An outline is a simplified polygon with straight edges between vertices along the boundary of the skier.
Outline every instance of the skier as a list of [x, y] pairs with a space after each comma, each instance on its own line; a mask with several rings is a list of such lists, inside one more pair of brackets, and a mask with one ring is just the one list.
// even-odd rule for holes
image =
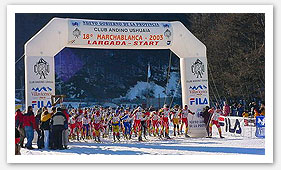
[[141, 134], [141, 119], [143, 115], [142, 110], [142, 109], [143, 108], [139, 107], [133, 112], [134, 116], [134, 129], [136, 134], [137, 134], [139, 142], [140, 141], [142, 141]]
[[76, 126], [77, 130], [76, 128], [77, 132], [76, 131], [77, 135], [77, 139], [79, 142], [79, 136], [81, 132], [82, 134], [82, 126], [83, 128], [82, 124], [83, 112], [81, 109], [78, 109], [78, 114], [76, 120]]
[[111, 123], [112, 121], [112, 125], [113, 137], [115, 143], [116, 139], [116, 137], [119, 142], [120, 140], [120, 134], [119, 129], [120, 131], [119, 127], [120, 129], [120, 117], [118, 113], [120, 111], [116, 110], [112, 117]]
[[103, 120], [102, 125], [103, 123], [103, 138], [107, 137], [108, 135], [109, 137], [109, 131], [111, 128], [111, 124], [110, 120], [112, 116], [111, 115], [110, 109], [106, 109], [104, 113]]
[[209, 124], [210, 130], [209, 128], [210, 136], [208, 137], [212, 137], [212, 126], [215, 125], [216, 125], [216, 128], [217, 126], [219, 132], [220, 138], [224, 138], [222, 135], [222, 131], [220, 126], [218, 120], [222, 113], [221, 109], [217, 108], [215, 111], [213, 107], [210, 111], [209, 109], [210, 114], [211, 112], [212, 114], [211, 120]]
[[152, 123], [152, 132], [155, 137], [157, 133], [158, 136], [159, 134], [159, 124], [160, 122], [159, 121], [160, 117], [156, 111], [154, 111], [153, 110], [151, 119]]
[[175, 105], [173, 110], [172, 113], [172, 120], [174, 127], [173, 132], [174, 130], [174, 136], [176, 136], [176, 128], [177, 130], [178, 135], [180, 135], [179, 130], [179, 124], [181, 109], [180, 111], [179, 105]]
[[124, 135], [127, 140], [130, 139], [131, 139], [131, 123], [133, 118], [134, 117], [130, 116], [129, 108], [126, 108], [125, 113], [124, 111], [124, 116], [120, 119], [124, 122], [123, 123], [125, 129], [124, 131]]
[[94, 129], [93, 132], [93, 136], [96, 142], [101, 142], [100, 139], [100, 130], [102, 127], [102, 114], [101, 116], [100, 111], [96, 111], [96, 112], [93, 116], [93, 125]]
[[164, 129], [165, 131], [164, 127], [163, 116], [160, 112], [160, 109], [158, 113], [159, 117], [159, 121], [158, 119], [159, 125], [159, 136], [161, 139], [164, 135]]
[[70, 139], [74, 139], [75, 133], [74, 135], [74, 131], [76, 124], [76, 120], [75, 115], [72, 115], [69, 120], [69, 124], [70, 132], [69, 137]]
[[85, 113], [83, 119], [82, 117], [83, 128], [82, 139], [85, 140], [89, 135], [89, 126], [88, 115], [86, 114]]
[[109, 114], [107, 113], [105, 113], [104, 117], [103, 115], [102, 128], [102, 132], [103, 134], [102, 133], [103, 138], [106, 138], [109, 134]]
[[146, 140], [146, 133], [148, 128], [147, 123], [150, 113], [147, 109], [147, 111], [145, 110], [142, 111], [141, 122], [141, 135], [142, 133], [144, 137]]
[[162, 131], [165, 133], [165, 137], [168, 139], [170, 139], [169, 134], [169, 121], [170, 111], [169, 106], [165, 104], [163, 108], [162, 109], [161, 108], [159, 112], [161, 113], [163, 117], [162, 116], [163, 123], [163, 127], [164, 129], [162, 130], [166, 129], [164, 130], [166, 131]]
[[[120, 124], [119, 132], [123, 134], [123, 135], [125, 139], [125, 128], [122, 120], [121, 119]], [[123, 107], [120, 107], [118, 113], [120, 118], [121, 118], [125, 115], [125, 111]]]
[[189, 113], [193, 115], [196, 113], [194, 113], [189, 110], [187, 104], [186, 106], [185, 104], [184, 109], [182, 109], [181, 114], [182, 123], [180, 128], [180, 132], [182, 133], [182, 129], [185, 124], [185, 137], [189, 137], [188, 133], [187, 135], [188, 129], [188, 115]]

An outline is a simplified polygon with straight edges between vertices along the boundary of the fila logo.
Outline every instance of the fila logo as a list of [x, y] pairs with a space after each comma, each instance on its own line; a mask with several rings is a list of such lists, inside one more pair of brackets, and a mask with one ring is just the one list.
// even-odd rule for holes
[[208, 102], [207, 98], [201, 99], [203, 98], [190, 98], [190, 105], [207, 105], [208, 103]]
[[32, 101], [32, 108], [36, 107], [37, 105], [37, 108], [46, 107], [51, 108], [52, 106], [51, 101], [47, 101], [46, 105], [44, 102], [44, 101]]

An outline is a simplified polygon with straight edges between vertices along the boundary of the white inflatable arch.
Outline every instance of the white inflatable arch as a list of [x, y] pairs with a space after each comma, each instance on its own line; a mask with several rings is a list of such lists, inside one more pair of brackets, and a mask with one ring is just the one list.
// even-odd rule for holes
[[190, 135], [196, 137], [205, 136], [205, 126], [202, 119], [199, 115], [203, 107], [209, 105], [208, 78], [207, 67], [206, 49], [205, 45], [201, 42], [180, 22], [176, 21], [172, 22], [144, 21], [112, 21], [96, 20], [80, 19], [54, 18], [25, 44], [25, 94], [26, 106], [32, 106], [36, 109], [44, 106], [51, 107], [51, 95], [55, 95], [55, 71], [54, 56], [66, 47], [77, 48], [125, 49], [169, 49], [180, 58], [180, 62], [182, 94], [182, 105], [188, 104], [190, 110], [197, 113], [193, 116], [189, 114], [189, 131]]

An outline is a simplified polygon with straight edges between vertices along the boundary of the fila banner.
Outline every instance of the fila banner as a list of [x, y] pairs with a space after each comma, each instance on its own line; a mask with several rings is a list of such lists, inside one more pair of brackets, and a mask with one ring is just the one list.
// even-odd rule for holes
[[194, 57], [192, 58], [187, 58], [186, 66], [187, 74], [186, 86], [188, 90], [187, 91], [188, 103], [189, 109], [193, 112], [195, 112], [195, 115], [193, 115], [189, 114], [188, 121], [189, 119], [189, 130], [190, 136], [198, 137], [201, 136], [205, 136], [206, 134], [206, 126], [203, 119], [201, 115], [203, 108], [210, 105], [209, 101], [208, 84], [207, 60], [207, 58], [205, 57]]
[[28, 78], [28, 80], [26, 83], [26, 90], [27, 94], [26, 105], [28, 106], [32, 106], [35, 112], [38, 108], [40, 108], [46, 106], [46, 107], [51, 108], [51, 95], [55, 95], [55, 88], [54, 61], [54, 57], [45, 56], [35, 57], [37, 56], [33, 56], [31, 57], [26, 57], [26, 62], [29, 62], [28, 66], [26, 66], [26, 71], [30, 74], [27, 74]]
[[171, 46], [173, 37], [173, 29], [171, 23], [165, 22], [154, 22], [132, 21], [109, 21], [87, 20], [74, 20], [70, 19], [68, 22], [68, 45], [84, 45], [98, 47], [111, 47], [109, 46], [120, 47], [122, 46], [127, 47], [134, 47], [138, 46], [151, 47], [164, 47]]

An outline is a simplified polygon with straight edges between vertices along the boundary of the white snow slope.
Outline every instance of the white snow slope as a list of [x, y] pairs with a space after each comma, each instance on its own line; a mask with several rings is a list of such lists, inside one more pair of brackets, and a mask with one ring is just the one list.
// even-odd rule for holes
[[[265, 139], [261, 139], [253, 137], [251, 138], [247, 137], [227, 136], [223, 139], [220, 139], [217, 135], [212, 138], [186, 138], [182, 136], [172, 137], [172, 139], [166, 139], [164, 140], [157, 137], [152, 137], [148, 136], [146, 140], [142, 142], [138, 142], [136, 137], [129, 141], [125, 141], [122, 137], [120, 142], [113, 143], [111, 138], [101, 139], [103, 143], [97, 143], [93, 140], [83, 141], [70, 141], [69, 145], [69, 149], [65, 150], [48, 150], [40, 149], [28, 150], [24, 148], [21, 151], [22, 155], [67, 155], [71, 154], [88, 155], [92, 154], [115, 155], [140, 155], [144, 154], [159, 155], [195, 155], [203, 154], [207, 155], [216, 154], [225, 155], [230, 154], [234, 155], [243, 154], [265, 155]], [[36, 148], [36, 143], [33, 143], [33, 147]]]

